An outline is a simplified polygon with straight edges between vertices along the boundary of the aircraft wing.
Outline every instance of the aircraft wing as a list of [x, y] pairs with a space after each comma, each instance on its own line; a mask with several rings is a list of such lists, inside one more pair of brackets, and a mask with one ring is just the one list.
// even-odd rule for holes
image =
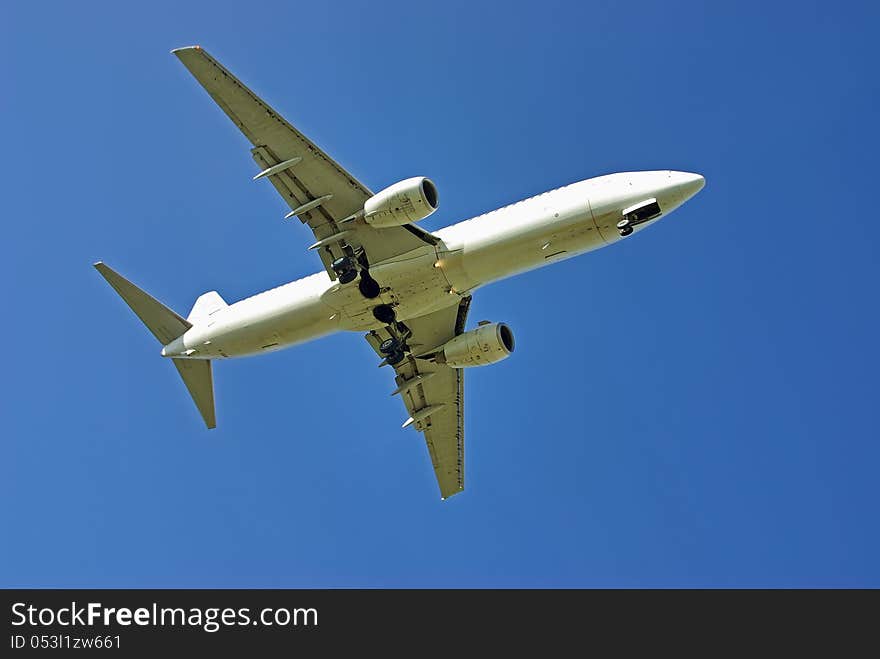
[[[404, 426], [412, 425], [423, 434], [443, 499], [463, 491], [464, 484], [464, 371], [414, 357], [410, 354], [400, 363], [395, 366], [397, 388], [395, 394], [400, 395], [410, 416]], [[412, 334], [408, 340], [413, 353], [421, 354], [441, 345], [463, 331], [471, 298], [466, 296], [459, 304], [406, 322]], [[389, 337], [378, 332], [370, 332], [365, 336], [379, 356], [385, 357], [379, 350], [380, 342]]]
[[[351, 222], [339, 227], [338, 223], [359, 213], [373, 193], [289, 123], [198, 45], [172, 51], [254, 146], [250, 153], [261, 169], [256, 178], [268, 178], [291, 209], [289, 216], [296, 215], [313, 230], [317, 243], [311, 247], [317, 250], [331, 278], [337, 278], [329, 263], [343, 255], [342, 240], [356, 250], [362, 247], [369, 262], [376, 263], [427, 244], [436, 244], [436, 238], [413, 224], [377, 229], [362, 222]], [[344, 238], [333, 238], [345, 230]]]

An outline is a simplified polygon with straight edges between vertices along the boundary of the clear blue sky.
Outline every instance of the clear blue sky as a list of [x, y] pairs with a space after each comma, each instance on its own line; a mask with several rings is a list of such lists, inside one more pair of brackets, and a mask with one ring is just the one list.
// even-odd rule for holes
[[[876, 216], [878, 132], [877, 4], [866, 2], [274, 3], [84, 3], [11, 3], [0, 22], [3, 258], [0, 262], [4, 374], [0, 382], [0, 586], [880, 586], [877, 302], [879, 221]], [[216, 288], [229, 302], [318, 270], [306, 228], [281, 221], [285, 210], [269, 184], [254, 182], [248, 144], [168, 50], [199, 42], [374, 190], [415, 174], [435, 179], [443, 202], [426, 227], [436, 228], [576, 180], [616, 171], [671, 168], [703, 173], [708, 186], [677, 213], [630, 241], [488, 287], [476, 295], [470, 319], [507, 320], [518, 335], [516, 355], [499, 365], [467, 372], [467, 491], [442, 504], [422, 438], [399, 427], [405, 415], [390, 378], [360, 335], [338, 335], [266, 357], [220, 363], [215, 368], [219, 429], [206, 432], [172, 365], [159, 357], [156, 342], [90, 266], [101, 258], [184, 315], [200, 293]]]

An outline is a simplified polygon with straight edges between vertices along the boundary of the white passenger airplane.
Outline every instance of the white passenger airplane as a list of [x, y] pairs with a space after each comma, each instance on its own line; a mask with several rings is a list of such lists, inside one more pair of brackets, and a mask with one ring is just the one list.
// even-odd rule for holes
[[612, 174], [574, 183], [430, 233], [415, 225], [438, 208], [438, 192], [432, 181], [424, 177], [409, 178], [374, 194], [272, 109], [198, 45], [172, 51], [251, 142], [251, 154], [261, 170], [253, 179], [268, 179], [291, 209], [285, 218], [297, 217], [313, 230], [316, 241], [312, 246], [325, 266], [323, 271], [229, 305], [214, 290], [200, 296], [185, 319], [100, 262], [94, 265], [162, 344], [161, 355], [173, 361], [208, 428], [216, 427], [211, 361], [274, 351], [341, 330], [362, 331], [382, 362], [394, 369], [396, 388], [410, 415], [403, 426], [413, 425], [424, 435], [443, 499], [464, 490], [463, 369], [504, 360], [514, 349], [513, 333], [505, 323], [480, 322], [475, 329], [464, 331], [472, 294], [477, 288], [512, 275], [609, 245], [640, 231], [677, 208], [704, 187], [701, 175], [675, 171], [650, 171]]

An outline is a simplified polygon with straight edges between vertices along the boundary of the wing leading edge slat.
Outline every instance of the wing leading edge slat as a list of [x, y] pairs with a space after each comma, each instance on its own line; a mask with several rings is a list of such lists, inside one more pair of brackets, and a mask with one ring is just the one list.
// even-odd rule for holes
[[[306, 208], [299, 213], [300, 219], [311, 227], [318, 242], [338, 232], [337, 223], [362, 211], [365, 202], [374, 193], [300, 132], [203, 49], [195, 46], [172, 51], [252, 144], [252, 155], [264, 177], [268, 178], [291, 210]], [[345, 238], [345, 243], [355, 249], [363, 248], [370, 263], [377, 263], [434, 242], [434, 236], [412, 225], [376, 229], [362, 222], [354, 222], [345, 228], [354, 229], [354, 234]], [[343, 255], [343, 243], [323, 247], [318, 253], [332, 278], [336, 277], [328, 265], [335, 258]], [[316, 207], [309, 207], [310, 202], [320, 198], [325, 200]]]

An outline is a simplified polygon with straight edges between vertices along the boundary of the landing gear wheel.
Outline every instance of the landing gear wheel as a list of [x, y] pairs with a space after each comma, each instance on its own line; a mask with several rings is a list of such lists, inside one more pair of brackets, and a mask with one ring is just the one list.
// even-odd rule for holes
[[399, 351], [400, 342], [395, 338], [389, 338], [382, 342], [379, 347], [379, 351], [383, 354], [388, 355]]
[[628, 236], [633, 233], [633, 228], [630, 226], [626, 226], [621, 228], [620, 227], [619, 232], [620, 236], [624, 237]]
[[369, 274], [366, 270], [362, 270], [360, 275], [359, 290], [364, 297], [368, 299], [373, 299], [379, 296], [381, 290], [379, 285]]
[[357, 277], [357, 271], [347, 271], [338, 275], [338, 279], [341, 284], [347, 284], [353, 282]]
[[354, 259], [345, 256], [337, 259], [331, 263], [331, 267], [336, 274], [338, 279], [341, 284], [347, 284], [353, 281], [357, 278], [358, 272]]
[[386, 361], [388, 364], [393, 366], [398, 364], [404, 360], [406, 356], [404, 352], [397, 350], [399, 351], [393, 352], [386, 357]]
[[630, 222], [629, 218], [624, 218], [618, 222], [616, 226], [617, 226], [618, 230], [621, 230], [628, 226], [629, 226]]
[[373, 315], [377, 320], [386, 325], [392, 325], [395, 321], [395, 312], [392, 306], [383, 304], [376, 306], [373, 310]]

